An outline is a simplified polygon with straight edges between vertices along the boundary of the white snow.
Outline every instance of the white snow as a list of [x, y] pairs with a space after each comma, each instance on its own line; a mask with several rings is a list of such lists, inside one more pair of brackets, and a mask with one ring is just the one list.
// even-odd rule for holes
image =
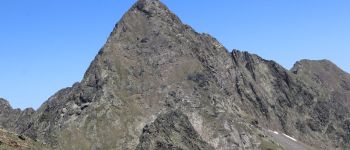
[[292, 140], [296, 142], [297, 140], [294, 138], [285, 134], [283, 134], [283, 135]]
[[[296, 142], [298, 141], [294, 138], [283, 133], [284, 136]], [[277, 135], [278, 135], [280, 134], [276, 131], [268, 130], [268, 131], [273, 133]]]
[[268, 130], [268, 131], [273, 133], [277, 135], [280, 134], [276, 131]]

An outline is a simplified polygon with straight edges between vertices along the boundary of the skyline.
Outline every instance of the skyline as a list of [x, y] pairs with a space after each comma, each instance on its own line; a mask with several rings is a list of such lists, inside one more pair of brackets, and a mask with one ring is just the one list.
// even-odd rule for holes
[[[119, 2], [110, 0], [103, 3], [79, 0], [73, 2], [66, 0], [55, 2], [47, 2], [43, 0], [32, 2], [22, 2], [18, 0], [0, 2], [0, 17], [6, 20], [0, 26], [0, 39], [1, 53], [0, 67], [5, 73], [0, 74], [0, 96], [10, 101], [11, 105], [15, 108], [38, 107], [57, 91], [80, 81], [89, 65], [105, 42], [114, 25], [135, 1], [131, 0]], [[223, 0], [218, 3], [206, 1], [201, 3], [182, 1], [184, 3], [178, 3], [168, 0], [161, 0], [186, 24], [190, 24], [197, 32], [208, 33], [219, 40], [228, 50], [237, 49], [256, 54], [266, 59], [275, 61], [289, 70], [296, 61], [303, 59], [329, 59], [345, 71], [350, 72], [350, 67], [347, 59], [349, 46], [348, 41], [350, 37], [350, 27], [349, 10], [350, 2], [341, 1], [337, 3], [326, 1], [310, 1], [306, 2], [299, 0], [291, 2], [282, 2], [275, 0], [269, 2], [254, 0], [248, 2], [243, 0], [237, 1]]]

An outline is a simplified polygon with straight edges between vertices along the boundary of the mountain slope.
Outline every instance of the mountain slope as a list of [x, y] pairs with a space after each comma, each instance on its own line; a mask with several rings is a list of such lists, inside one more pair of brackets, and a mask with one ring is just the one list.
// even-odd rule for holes
[[[274, 141], [274, 137], [266, 132], [272, 130], [294, 137], [301, 144], [305, 143], [319, 149], [345, 148], [350, 145], [349, 109], [348, 90], [349, 76], [334, 65], [325, 65], [317, 63], [310, 66], [301, 63], [289, 71], [272, 61], [265, 60], [256, 55], [234, 50], [231, 54], [214, 38], [209, 35], [197, 33], [190, 27], [186, 25], [163, 4], [157, 0], [138, 0], [116, 25], [106, 43], [91, 64], [81, 82], [56, 93], [35, 112], [31, 113], [26, 119], [19, 118], [17, 122], [6, 116], [10, 111], [5, 112], [0, 123], [10, 122], [5, 128], [45, 142], [57, 149], [185, 149], [295, 149], [295, 147]], [[314, 74], [324, 74], [318, 80], [314, 80]]]
[[[280, 66], [272, 61], [266, 61], [257, 56], [244, 52], [234, 51], [234, 60], [240, 64], [236, 70], [241, 70], [241, 82], [237, 85], [238, 89], [238, 93], [243, 93], [242, 99], [245, 104], [240, 108], [250, 111], [251, 116], [257, 116], [258, 121], [268, 128], [278, 130], [283, 132], [309, 144], [319, 149], [332, 149], [335, 147], [341, 147], [345, 149], [349, 146], [349, 136], [347, 118], [349, 118], [349, 108], [345, 105], [350, 101], [345, 99], [341, 100], [337, 97], [332, 96], [328, 85], [320, 85], [314, 84], [308, 80], [311, 76], [296, 73], [296, 67], [290, 72], [284, 69]], [[335, 80], [345, 80], [341, 74], [326, 73]], [[348, 95], [349, 91], [339, 90], [335, 93], [342, 93], [339, 95]], [[318, 69], [313, 70], [324, 70], [325, 65], [315, 64]], [[329, 69], [334, 70], [341, 70], [334, 65], [330, 65]], [[304, 69], [312, 72], [313, 69]], [[250, 108], [255, 108], [261, 111], [257, 111]], [[316, 72], [311, 74], [318, 74]]]
[[[217, 41], [209, 36], [196, 33], [189, 27], [185, 25], [160, 2], [153, 0], [140, 0], [127, 12], [119, 22], [106, 43], [90, 66], [81, 83], [75, 84], [72, 88], [64, 89], [52, 97], [39, 109], [34, 117], [34, 126], [27, 131], [38, 133], [35, 137], [43, 140], [60, 149], [77, 149], [76, 142], [81, 149], [97, 148], [106, 149], [135, 149], [143, 127], [147, 124], [152, 122], [159, 113], [174, 109], [179, 109], [189, 116], [191, 122], [199, 122], [197, 128], [203, 130], [198, 133], [206, 136], [202, 137], [212, 144], [223, 147], [232, 147], [233, 142], [225, 144], [217, 143], [222, 138], [228, 138], [216, 133], [220, 130], [227, 132], [222, 123], [237, 118], [234, 113], [228, 114], [212, 105], [212, 100], [225, 100], [224, 93], [216, 79], [213, 68], [224, 70], [230, 63], [229, 54]], [[200, 122], [214, 122], [206, 125]], [[241, 143], [239, 138], [234, 142]], [[238, 135], [237, 130], [234, 134]]]
[[349, 149], [350, 132], [349, 128], [350, 122], [349, 118], [350, 118], [349, 112], [350, 104], [350, 75], [343, 71], [330, 61], [326, 60], [315, 61], [309, 60], [302, 60], [295, 64], [291, 71], [301, 80], [312, 88], [312, 90], [319, 92], [319, 98], [316, 103], [317, 103], [316, 107], [312, 111], [311, 120], [308, 124], [312, 131], [324, 133], [319, 136], [327, 136], [338, 147], [346, 145], [345, 149]]
[[0, 129], [0, 150], [16, 150], [20, 149], [21, 150], [29, 150], [36, 149], [44, 150], [48, 150], [52, 149], [47, 146], [37, 141], [35, 141], [29, 138], [22, 135], [17, 135], [14, 133], [6, 131], [7, 130]]

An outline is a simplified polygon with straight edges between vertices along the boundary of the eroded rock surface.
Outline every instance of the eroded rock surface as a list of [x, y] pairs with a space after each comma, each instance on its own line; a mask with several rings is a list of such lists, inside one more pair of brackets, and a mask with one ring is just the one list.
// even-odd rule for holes
[[4, 99], [0, 98], [0, 127], [3, 128], [4, 128], [10, 131], [19, 133], [20, 134], [26, 130], [32, 125], [31, 122], [31, 118], [35, 112], [35, 110], [31, 108], [28, 108], [24, 110], [17, 109], [13, 109], [10, 105], [8, 101]]
[[211, 150], [215, 149], [202, 140], [198, 134], [193, 127], [186, 115], [179, 111], [170, 111], [165, 114], [159, 115], [157, 119], [151, 124], [144, 127], [142, 134], [140, 138], [140, 142], [137, 147], [137, 150], [166, 150], [170, 149], [179, 150]]
[[[91, 64], [81, 82], [56, 93], [36, 111], [28, 111], [13, 110], [6, 102], [2, 103], [0, 122], [3, 127], [45, 142], [57, 149], [174, 149], [274, 149], [283, 149], [283, 144], [275, 142], [262, 131], [270, 129], [285, 133], [318, 149], [331, 149], [337, 147], [346, 149], [349, 145], [350, 124], [349, 117], [349, 75], [330, 63], [297, 63], [291, 71], [285, 69], [275, 62], [262, 59], [256, 55], [236, 50], [230, 52], [214, 38], [207, 34], [198, 33], [186, 25], [163, 4], [157, 0], [138, 0], [116, 25], [106, 43]], [[14, 113], [16, 117], [8, 116]]]

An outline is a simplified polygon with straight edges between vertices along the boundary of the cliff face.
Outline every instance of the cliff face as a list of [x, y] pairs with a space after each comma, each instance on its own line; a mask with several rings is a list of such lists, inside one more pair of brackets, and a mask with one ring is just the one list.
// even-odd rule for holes
[[3, 128], [7, 129], [14, 132], [16, 131], [20, 131], [19, 134], [20, 134], [31, 126], [31, 118], [32, 116], [35, 112], [35, 110], [31, 108], [28, 108], [22, 111], [23, 110], [18, 109], [14, 109], [12, 108], [7, 100], [0, 98], [0, 127]]
[[[275, 142], [274, 137], [269, 135], [270, 130], [275, 130], [297, 138], [299, 142], [287, 141], [296, 144], [306, 143], [317, 148], [349, 147], [350, 130], [349, 111], [349, 75], [330, 63], [297, 63], [291, 72], [272, 61], [265, 60], [255, 55], [235, 50], [230, 53], [214, 38], [209, 35], [197, 33], [190, 27], [182, 23], [167, 7], [157, 0], [139, 0], [123, 17], [116, 26], [105, 44], [89, 67], [82, 81], [58, 92], [33, 113], [25, 113], [30, 115], [24, 119], [11, 120], [6, 115], [11, 114], [6, 108], [0, 121], [4, 127], [43, 141], [58, 149], [220, 149], [294, 149], [293, 145]], [[18, 109], [17, 114], [25, 115]], [[11, 121], [9, 125], [4, 124]]]
[[350, 99], [350, 75], [340, 69], [334, 64], [327, 60], [314, 61], [308, 60], [302, 60], [295, 64], [291, 71], [302, 81], [318, 94], [318, 99], [315, 100], [315, 106], [311, 111], [310, 109], [311, 114], [308, 123], [308, 125], [313, 133], [321, 136], [325, 136], [334, 143], [339, 146], [346, 145], [346, 149], [350, 148], [349, 147], [350, 133], [349, 127], [350, 123], [349, 117]]
[[349, 108], [349, 91], [347, 90], [349, 79], [349, 75], [329, 61], [316, 61], [306, 60], [296, 63], [294, 67], [291, 71], [286, 70], [274, 62], [264, 60], [255, 55], [244, 52], [233, 51], [234, 60], [239, 67], [235, 69], [241, 76], [237, 85], [238, 93], [243, 93], [241, 108], [259, 121], [263, 126], [281, 131], [313, 146], [317, 149], [332, 149], [336, 147], [347, 149], [349, 145], [349, 132], [348, 128]]

